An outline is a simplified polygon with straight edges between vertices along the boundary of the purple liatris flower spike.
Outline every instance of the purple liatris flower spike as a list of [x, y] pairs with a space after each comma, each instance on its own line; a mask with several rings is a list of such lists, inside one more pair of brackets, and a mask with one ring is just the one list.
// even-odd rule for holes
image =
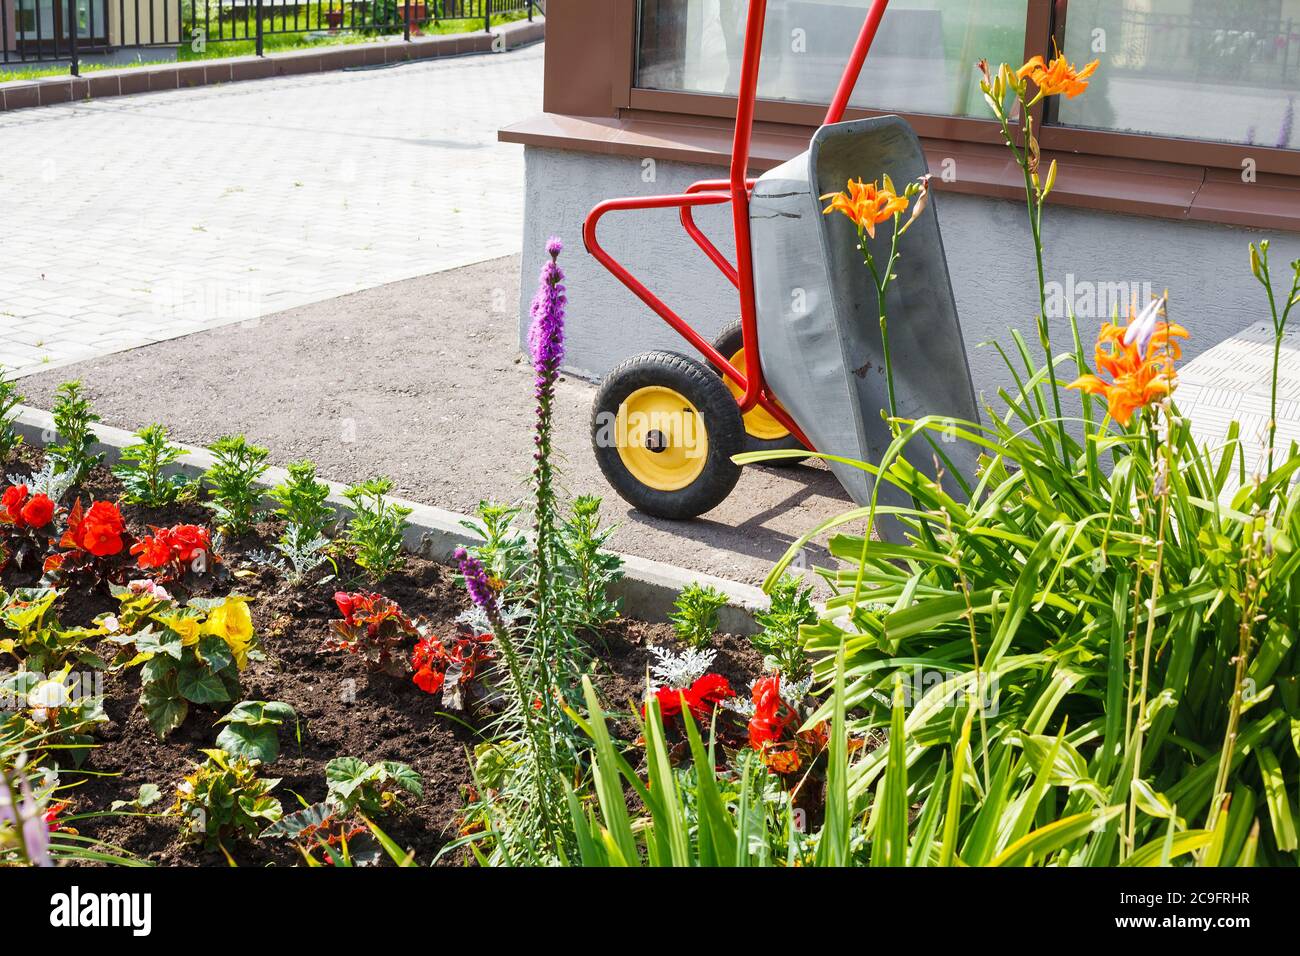
[[20, 842], [28, 863], [35, 866], [46, 867], [53, 865], [49, 850], [50, 843], [49, 828], [45, 821], [42, 805], [33, 794], [29, 780], [23, 770], [21, 757], [19, 763], [15, 768], [22, 803], [15, 798], [10, 781], [0, 772], [0, 823], [10, 824], [20, 834]]
[[481, 561], [467, 552], [464, 548], [457, 548], [454, 554], [471, 600], [481, 609], [490, 614], [496, 610], [496, 597]]
[[547, 244], [549, 259], [542, 268], [539, 278], [539, 288], [530, 308], [531, 320], [528, 339], [530, 354], [534, 368], [540, 377], [549, 377], [555, 374], [564, 358], [564, 317], [567, 300], [563, 283], [564, 275], [557, 261], [563, 246], [559, 237], [552, 237]]

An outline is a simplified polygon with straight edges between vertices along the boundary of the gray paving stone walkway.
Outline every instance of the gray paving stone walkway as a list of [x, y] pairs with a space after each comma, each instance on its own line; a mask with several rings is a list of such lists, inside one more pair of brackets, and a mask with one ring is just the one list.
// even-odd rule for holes
[[367, 288], [519, 252], [522, 232], [523, 165], [520, 147], [496, 143], [496, 130], [541, 109], [543, 49], [538, 45], [513, 52], [141, 95], [0, 114], [0, 364], [20, 375], [265, 315]]
[[[1191, 419], [1193, 432], [1199, 442], [1215, 450], [1216, 457], [1225, 446], [1232, 421], [1239, 422], [1239, 447], [1241, 454], [1238, 470], [1230, 474], [1224, 494], [1229, 496], [1240, 487], [1240, 475], [1243, 471], [1248, 481], [1258, 474], [1268, 474], [1267, 456], [1274, 336], [1272, 324], [1267, 321], [1252, 325], [1205, 352], [1179, 370], [1179, 386], [1174, 396], [1182, 414]], [[1300, 442], [1300, 328], [1287, 329], [1279, 356], [1277, 427], [1275, 438], [1275, 464], [1284, 464], [1291, 442]]]

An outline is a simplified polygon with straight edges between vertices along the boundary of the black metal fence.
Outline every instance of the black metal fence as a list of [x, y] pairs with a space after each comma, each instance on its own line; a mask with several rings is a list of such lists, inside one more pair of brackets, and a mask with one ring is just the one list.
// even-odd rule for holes
[[532, 20], [535, 12], [544, 13], [542, 0], [0, 0], [0, 64], [68, 63], [73, 74], [88, 60], [112, 63], [121, 52], [186, 48], [186, 58], [253, 52], [263, 56], [268, 37], [296, 36], [320, 41], [337, 34], [403, 35], [407, 40], [446, 21], [464, 24], [465, 30], [490, 30], [493, 16], [516, 15]]
[[1222, 5], [1211, 15], [1180, 14], [1125, 10], [1119, 21], [1119, 42], [1113, 64], [1117, 68], [1139, 70], [1146, 75], [1166, 75], [1181, 78], [1300, 87], [1300, 21], [1262, 12], [1263, 4], [1233, 4]]

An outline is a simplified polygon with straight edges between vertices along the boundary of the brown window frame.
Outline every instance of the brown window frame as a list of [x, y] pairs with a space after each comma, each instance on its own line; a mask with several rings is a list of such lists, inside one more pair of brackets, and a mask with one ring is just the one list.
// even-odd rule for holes
[[[1257, 173], [1300, 177], [1300, 150], [1072, 127], [1055, 124], [1054, 109], [1040, 102], [1032, 109], [1042, 148], [1046, 151], [1166, 163], [1241, 173], [1245, 159], [1253, 160]], [[616, 112], [628, 111], [719, 118], [735, 117], [735, 98], [730, 96], [646, 89], [635, 86], [639, 0], [616, 0], [614, 27], [612, 107]], [[1000, 144], [1000, 132], [996, 122], [983, 119], [900, 112], [922, 138], [981, 144]], [[1028, 0], [1024, 58], [1050, 56], [1054, 42], [1063, 48], [1068, 0]], [[826, 105], [759, 99], [755, 114], [756, 121], [815, 128], [822, 121]], [[847, 120], [885, 114], [891, 111], [850, 108]]]

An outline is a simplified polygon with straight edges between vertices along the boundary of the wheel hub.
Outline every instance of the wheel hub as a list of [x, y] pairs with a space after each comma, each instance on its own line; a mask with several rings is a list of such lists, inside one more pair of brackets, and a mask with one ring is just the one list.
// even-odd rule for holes
[[676, 390], [662, 386], [649, 386], [635, 390], [619, 406], [615, 432], [619, 457], [630, 473], [643, 484], [660, 491], [676, 491], [691, 485], [704, 470], [708, 455], [708, 438], [702, 416], [694, 405]]

